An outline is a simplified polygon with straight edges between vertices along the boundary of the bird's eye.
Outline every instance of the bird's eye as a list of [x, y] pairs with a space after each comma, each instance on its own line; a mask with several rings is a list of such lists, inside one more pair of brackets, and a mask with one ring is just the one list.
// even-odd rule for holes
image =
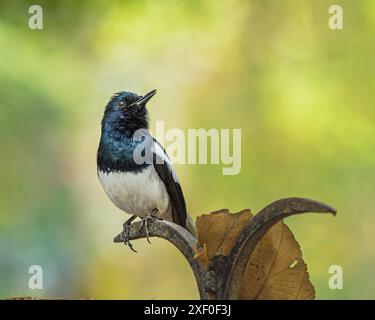
[[122, 107], [126, 104], [125, 103], [124, 101], [120, 101], [119, 104], [120, 107]]

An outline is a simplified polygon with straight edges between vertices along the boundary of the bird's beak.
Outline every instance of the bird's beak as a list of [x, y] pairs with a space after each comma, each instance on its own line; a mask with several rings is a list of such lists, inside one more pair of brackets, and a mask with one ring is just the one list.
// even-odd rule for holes
[[156, 94], [157, 90], [155, 89], [154, 89], [143, 96], [132, 105], [141, 106], [145, 106], [150, 99]]

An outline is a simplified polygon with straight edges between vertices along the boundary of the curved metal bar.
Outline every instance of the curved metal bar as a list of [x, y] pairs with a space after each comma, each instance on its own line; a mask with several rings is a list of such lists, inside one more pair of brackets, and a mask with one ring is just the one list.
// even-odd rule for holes
[[274, 202], [267, 206], [252, 218], [246, 227], [241, 232], [235, 244], [232, 249], [228, 260], [229, 264], [228, 269], [229, 272], [221, 292], [218, 293], [219, 299], [238, 299], [241, 287], [243, 274], [251, 255], [259, 241], [268, 230], [275, 224], [288, 216], [310, 212], [325, 213], [329, 213], [336, 214], [336, 210], [328, 205], [323, 203], [308, 199], [300, 198], [286, 198]]
[[[149, 236], [162, 238], [172, 243], [184, 256], [190, 265], [194, 274], [201, 299], [207, 300], [211, 297], [210, 293], [205, 289], [205, 279], [206, 271], [202, 265], [198, 263], [198, 261], [194, 259], [195, 251], [195, 245], [196, 239], [191, 233], [184, 228], [174, 223], [153, 218], [148, 220], [148, 224]], [[142, 220], [131, 224], [129, 231], [129, 240], [134, 240], [148, 237], [147, 236]], [[121, 233], [115, 237], [113, 241], [116, 243], [124, 242], [124, 237], [123, 233]]]

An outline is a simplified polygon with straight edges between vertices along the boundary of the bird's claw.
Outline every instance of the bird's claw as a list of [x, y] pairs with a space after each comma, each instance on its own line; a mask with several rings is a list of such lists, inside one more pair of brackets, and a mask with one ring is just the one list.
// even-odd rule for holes
[[145, 229], [147, 242], [150, 244], [151, 244], [151, 242], [149, 238], [149, 228], [148, 224], [149, 220], [152, 220], [153, 218], [151, 214], [146, 215], [143, 219], [143, 226]]
[[133, 252], [137, 253], [137, 252], [133, 247], [133, 246], [130, 241], [129, 229], [131, 225], [131, 222], [128, 222], [128, 221], [123, 224], [123, 232], [124, 244], [128, 246]]
[[149, 244], [151, 244], [151, 242], [149, 238], [149, 228], [148, 224], [149, 220], [151, 220], [157, 218], [156, 216], [155, 216], [158, 211], [157, 209], [154, 209], [151, 213], [147, 214], [143, 219], [143, 225], [145, 229], [146, 234], [146, 238]]

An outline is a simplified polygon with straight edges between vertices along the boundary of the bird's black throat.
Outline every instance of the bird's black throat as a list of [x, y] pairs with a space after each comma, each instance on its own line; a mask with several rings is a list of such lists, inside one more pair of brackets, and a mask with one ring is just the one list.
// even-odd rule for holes
[[135, 106], [131, 104], [141, 97], [133, 93], [126, 92], [122, 92], [113, 96], [106, 107], [102, 121], [100, 142], [97, 157], [97, 162], [98, 170], [105, 172], [119, 171], [122, 172], [140, 172], [150, 164], [137, 164], [134, 160], [133, 154], [136, 146], [144, 141], [134, 138], [134, 134], [141, 129], [149, 129], [149, 121], [148, 112], [145, 106]]

